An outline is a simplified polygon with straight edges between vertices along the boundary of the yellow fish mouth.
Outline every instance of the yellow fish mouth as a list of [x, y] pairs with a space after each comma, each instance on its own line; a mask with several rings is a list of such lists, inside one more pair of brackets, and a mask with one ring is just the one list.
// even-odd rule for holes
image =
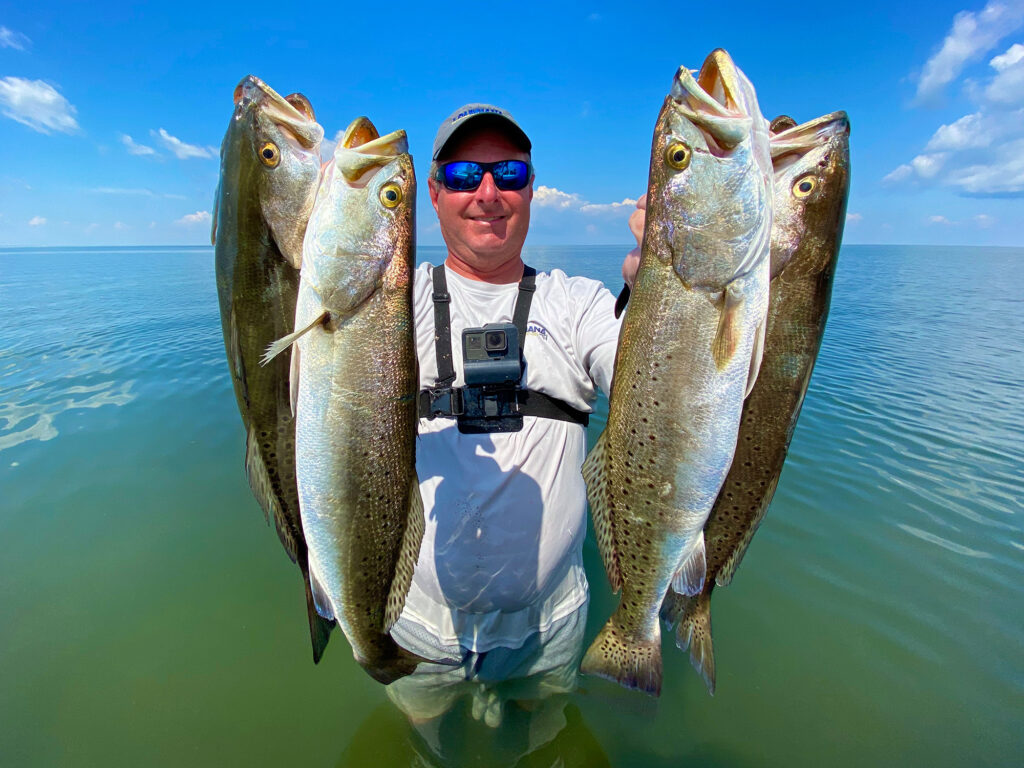
[[771, 155], [773, 160], [789, 153], [802, 153], [821, 145], [835, 137], [843, 135], [849, 135], [850, 129], [849, 119], [845, 111], [836, 111], [801, 124], [790, 127], [773, 134], [770, 141]]
[[709, 147], [729, 151], [742, 142], [750, 133], [752, 116], [746, 113], [742, 82], [738, 69], [727, 52], [716, 48], [705, 60], [696, 77], [692, 71], [685, 67], [680, 67], [676, 74], [670, 94], [682, 114], [701, 129], [710, 140]]

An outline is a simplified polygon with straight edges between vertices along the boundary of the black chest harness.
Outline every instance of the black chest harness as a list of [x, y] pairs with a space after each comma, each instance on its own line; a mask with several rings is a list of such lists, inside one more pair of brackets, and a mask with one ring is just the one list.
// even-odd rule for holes
[[530, 307], [536, 287], [536, 269], [526, 266], [521, 280], [513, 314], [513, 323], [518, 333], [518, 352], [520, 364], [520, 380], [515, 383], [476, 384], [459, 387], [452, 386], [456, 377], [452, 358], [450, 304], [451, 298], [448, 292], [444, 264], [433, 269], [433, 295], [436, 355], [438, 375], [436, 386], [419, 391], [418, 408], [420, 417], [430, 419], [438, 417], [458, 419], [459, 432], [471, 434], [518, 431], [522, 429], [524, 415], [567, 421], [585, 426], [589, 423], [589, 415], [550, 395], [522, 388], [521, 383], [525, 360], [523, 350]]

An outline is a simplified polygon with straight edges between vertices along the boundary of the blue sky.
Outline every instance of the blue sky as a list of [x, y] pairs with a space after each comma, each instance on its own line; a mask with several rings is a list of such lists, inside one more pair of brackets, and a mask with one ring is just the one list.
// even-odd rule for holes
[[[233, 87], [247, 74], [256, 74], [282, 94], [301, 90], [310, 100], [329, 138], [364, 113], [384, 132], [405, 127], [421, 180], [425, 178], [433, 136], [441, 119], [465, 101], [488, 101], [509, 108], [533, 139], [537, 179], [529, 244], [631, 243], [626, 221], [634, 199], [645, 191], [651, 131], [677, 65], [698, 68], [710, 49], [724, 47], [755, 84], [765, 117], [786, 113], [801, 121], [842, 108], [850, 114], [853, 181], [844, 243], [1024, 244], [1024, 0], [830, 3], [535, 3], [479, 5], [374, 3], [311, 6], [303, 3], [51, 3], [0, 3], [0, 140], [6, 149], [0, 175], [0, 246], [179, 244], [208, 244], [220, 142], [231, 114]], [[421, 245], [442, 244], [422, 181], [418, 225]]]

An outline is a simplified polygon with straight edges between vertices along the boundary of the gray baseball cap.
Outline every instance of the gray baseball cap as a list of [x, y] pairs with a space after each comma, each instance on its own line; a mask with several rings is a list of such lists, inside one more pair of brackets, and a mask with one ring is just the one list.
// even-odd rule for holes
[[451, 139], [472, 121], [477, 128], [488, 122], [493, 123], [506, 132], [510, 139], [526, 152], [530, 152], [533, 146], [526, 134], [510, 114], [505, 110], [490, 104], [470, 103], [457, 109], [441, 123], [433, 145], [432, 159], [437, 160]]

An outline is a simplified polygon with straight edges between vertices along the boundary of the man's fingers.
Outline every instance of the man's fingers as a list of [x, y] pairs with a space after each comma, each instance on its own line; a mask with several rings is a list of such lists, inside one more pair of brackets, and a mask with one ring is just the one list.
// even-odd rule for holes
[[638, 247], [628, 252], [622, 266], [622, 274], [625, 282], [631, 289], [639, 266], [641, 252], [639, 247]]
[[643, 235], [646, 213], [647, 194], [643, 194], [637, 202], [637, 208], [632, 213], [629, 219], [628, 225], [636, 240], [638, 247], [642, 246]]

